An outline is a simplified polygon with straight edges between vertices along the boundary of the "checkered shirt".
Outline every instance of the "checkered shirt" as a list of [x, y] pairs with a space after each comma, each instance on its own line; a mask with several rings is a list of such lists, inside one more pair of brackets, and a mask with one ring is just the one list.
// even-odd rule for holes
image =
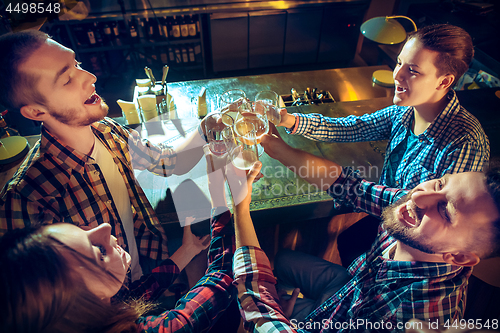
[[143, 317], [138, 320], [138, 332], [156, 333], [163, 332], [207, 332], [227, 308], [236, 295], [232, 275], [232, 265], [234, 249], [234, 233], [232, 229], [231, 215], [226, 207], [219, 207], [212, 210], [211, 232], [212, 236], [208, 254], [208, 267], [206, 273], [190, 291], [178, 301], [175, 308], [160, 315]]
[[[422, 134], [418, 135], [418, 142], [413, 150], [406, 151], [396, 171], [394, 187], [410, 189], [427, 180], [439, 178], [445, 174], [472, 171], [482, 171], [483, 165], [488, 163], [490, 155], [489, 141], [483, 129], [478, 120], [461, 106], [453, 89], [448, 95], [449, 102], [445, 108]], [[344, 118], [337, 118], [325, 117], [320, 114], [295, 114], [296, 123], [293, 129], [287, 131], [292, 134], [299, 134], [313, 140], [327, 142], [354, 142], [384, 140], [389, 140], [386, 150], [386, 155], [379, 183], [386, 186], [389, 158], [393, 151], [407, 136], [407, 132], [411, 130], [411, 126], [414, 115], [414, 108], [393, 105], [373, 113], [356, 116], [352, 115]]]
[[[0, 194], [0, 236], [9, 230], [39, 224], [47, 224], [59, 222], [68, 222], [78, 226], [95, 227], [104, 222], [110, 223], [113, 229], [112, 233], [118, 238], [118, 244], [128, 250], [124, 230], [110, 192], [100, 168], [90, 156], [83, 154], [64, 144], [42, 127], [41, 139], [33, 147], [27, 157], [13, 177], [5, 186]], [[172, 174], [176, 161], [176, 155], [172, 148], [161, 149], [140, 138], [136, 131], [125, 129], [108, 117], [91, 125], [94, 134], [110, 152], [124, 180], [129, 194], [133, 216], [134, 230], [140, 254], [155, 259], [168, 259], [167, 238], [147, 198], [134, 176], [133, 169], [147, 169], [158, 175], [167, 176]]]
[[[384, 252], [394, 245], [396, 241], [381, 228], [379, 234], [370, 251], [357, 258], [348, 269], [352, 279], [306, 318], [304, 322], [289, 321], [278, 304], [275, 282], [269, 262], [265, 254], [258, 248], [244, 247], [237, 250], [233, 264], [242, 317], [249, 322], [244, 326], [250, 330], [258, 329], [267, 332], [373, 332], [381, 331], [390, 332], [404, 332], [404, 323], [413, 318], [440, 324], [463, 318], [466, 298], [467, 281], [472, 272], [472, 268], [439, 263], [399, 261], [383, 258]], [[383, 209], [408, 193], [408, 190], [392, 189], [363, 180], [349, 168], [345, 168], [341, 175], [328, 191], [339, 205], [344, 201], [368, 213], [379, 215]]]

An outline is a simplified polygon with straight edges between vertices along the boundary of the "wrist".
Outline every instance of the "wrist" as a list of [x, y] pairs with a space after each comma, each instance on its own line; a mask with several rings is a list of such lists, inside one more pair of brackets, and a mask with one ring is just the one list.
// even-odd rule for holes
[[287, 118], [284, 123], [284, 125], [286, 128], [293, 129], [294, 126], [295, 128], [295, 124], [297, 119], [293, 114], [287, 114]]

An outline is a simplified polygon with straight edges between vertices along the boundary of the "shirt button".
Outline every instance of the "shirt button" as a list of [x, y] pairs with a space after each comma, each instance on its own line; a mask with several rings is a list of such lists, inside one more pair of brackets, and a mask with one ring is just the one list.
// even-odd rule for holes
[[107, 200], [106, 202], [107, 204], [111, 204], [112, 201], [111, 200]]
[[356, 281], [355, 282], [354, 280], [353, 285], [356, 285]]
[[368, 272], [371, 273], [372, 271], [372, 269], [369, 269]]
[[94, 175], [97, 176], [101, 175], [100, 174], [100, 172], [96, 170], [95, 172], [94, 170]]
[[342, 294], [339, 294], [339, 297], [342, 298]]

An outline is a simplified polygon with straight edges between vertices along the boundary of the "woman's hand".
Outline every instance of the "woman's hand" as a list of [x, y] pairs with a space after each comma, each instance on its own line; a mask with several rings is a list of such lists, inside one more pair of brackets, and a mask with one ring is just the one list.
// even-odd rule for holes
[[270, 124], [270, 131], [261, 138], [261, 144], [265, 152], [272, 158], [281, 161], [280, 159], [283, 154], [288, 154], [286, 153], [294, 149], [286, 143], [282, 138], [277, 129], [271, 122]]
[[281, 126], [285, 127], [290, 128], [294, 127], [296, 119], [295, 116], [292, 115], [288, 113], [286, 108], [283, 108], [279, 110], [281, 118], [281, 120], [279, 124], [276, 126]]

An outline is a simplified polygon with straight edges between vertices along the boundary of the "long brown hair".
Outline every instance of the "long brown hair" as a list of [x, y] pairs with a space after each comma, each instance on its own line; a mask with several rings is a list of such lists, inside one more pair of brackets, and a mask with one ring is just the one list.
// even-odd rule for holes
[[0, 331], [12, 333], [37, 332], [93, 332], [119, 333], [136, 331], [136, 320], [148, 309], [148, 305], [140, 300], [132, 300], [128, 302], [105, 302], [89, 291], [82, 279], [72, 273], [72, 269], [61, 254], [62, 249], [67, 250], [94, 274], [107, 274], [85, 257], [46, 234], [39, 228], [33, 229], [17, 229], [9, 232], [0, 239], [0, 286]]

